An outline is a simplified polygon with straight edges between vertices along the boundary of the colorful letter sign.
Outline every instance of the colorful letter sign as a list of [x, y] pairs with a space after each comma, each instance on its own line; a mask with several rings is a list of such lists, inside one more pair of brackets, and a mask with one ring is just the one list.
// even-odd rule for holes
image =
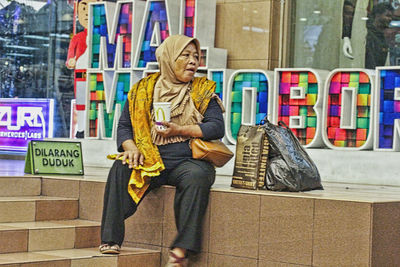
[[272, 81], [273, 73], [269, 71], [257, 70], [239, 70], [231, 74], [226, 92], [226, 102], [225, 100], [226, 114], [225, 120], [226, 126], [226, 138], [230, 143], [235, 144], [237, 135], [241, 124], [248, 125], [253, 125], [258, 124], [268, 113], [269, 115], [271, 101], [270, 94], [273, 82]]
[[376, 150], [391, 151], [400, 151], [400, 67], [381, 67], [377, 69], [377, 86], [380, 90], [377, 90], [377, 100], [378, 100], [375, 125], [375, 142], [374, 149]]
[[326, 146], [331, 149], [346, 150], [371, 149], [374, 140], [374, 150], [400, 150], [400, 67], [377, 68], [378, 79], [375, 85], [375, 71], [363, 69], [337, 69], [330, 72], [306, 68], [281, 68], [270, 71], [261, 69], [253, 70], [236, 70], [226, 69], [227, 50], [213, 47], [215, 42], [215, 26], [216, 0], [123, 0], [114, 2], [93, 2], [89, 4], [89, 25], [88, 30], [89, 68], [87, 72], [86, 128], [84, 137], [100, 139], [114, 139], [118, 119], [130, 88], [144, 76], [159, 71], [154, 52], [168, 36], [179, 33], [198, 38], [202, 45], [200, 63], [197, 75], [208, 77], [216, 82], [216, 92], [225, 104], [225, 142], [235, 144], [240, 125], [257, 125], [266, 115], [273, 124], [283, 120], [290, 127], [301, 143], [306, 147], [319, 147]]
[[306, 147], [317, 147], [321, 145], [322, 141], [320, 137], [321, 128], [321, 116], [323, 89], [323, 82], [328, 72], [303, 68], [305, 69], [275, 69], [275, 109], [273, 115], [273, 122], [284, 121], [291, 129], [297, 137], [302, 145]]
[[212, 0], [150, 0], [146, 1], [130, 0], [123, 0], [115, 3], [107, 2], [90, 2], [89, 7], [89, 25], [88, 30], [89, 68], [87, 72], [86, 125], [85, 136], [91, 138], [111, 139], [115, 138], [116, 123], [127, 98], [127, 93], [133, 84], [149, 73], [159, 71], [155, 56], [155, 50], [168, 36], [180, 32], [197, 37], [202, 45], [202, 55], [199, 70], [205, 72], [209, 68], [226, 68], [227, 51], [223, 49], [214, 48], [216, 1]]
[[374, 80], [375, 73], [364, 69], [338, 69], [331, 72], [326, 83], [326, 87], [323, 118], [325, 129], [323, 133], [323, 138], [326, 145], [330, 148], [336, 149], [353, 150], [367, 149], [371, 147], [372, 143], [373, 112], [374, 110], [373, 100], [374, 94]]

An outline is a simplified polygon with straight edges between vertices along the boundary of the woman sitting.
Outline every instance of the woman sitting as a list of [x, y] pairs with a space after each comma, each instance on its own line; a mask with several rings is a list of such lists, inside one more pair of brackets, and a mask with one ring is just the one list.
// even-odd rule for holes
[[[224, 136], [223, 107], [221, 101], [215, 93], [215, 82], [194, 76], [199, 66], [200, 45], [197, 39], [181, 35], [175, 35], [167, 38], [156, 50], [156, 55], [160, 68], [160, 73], [152, 74], [136, 83], [130, 91], [119, 121], [117, 132], [117, 144], [120, 154], [116, 157], [121, 159], [115, 161], [110, 171], [105, 189], [103, 213], [101, 229], [101, 241], [100, 252], [105, 253], [118, 253], [124, 238], [124, 220], [135, 213], [138, 205], [149, 191], [162, 185], [171, 185], [176, 187], [174, 206], [176, 225], [178, 233], [171, 246], [168, 266], [185, 266], [187, 262], [187, 255], [191, 253], [199, 253], [201, 249], [201, 239], [203, 219], [208, 203], [210, 189], [215, 179], [215, 169], [209, 162], [193, 159], [189, 143], [190, 139], [196, 137], [207, 140], [220, 139]], [[162, 122], [165, 129], [161, 130], [155, 126], [152, 102], [171, 102], [171, 122]]]

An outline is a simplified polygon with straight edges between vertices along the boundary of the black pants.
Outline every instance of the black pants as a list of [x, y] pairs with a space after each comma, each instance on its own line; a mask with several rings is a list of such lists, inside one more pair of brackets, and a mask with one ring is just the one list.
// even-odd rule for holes
[[[210, 187], [215, 182], [215, 169], [209, 162], [191, 159], [183, 162], [174, 169], [170, 171], [163, 171], [160, 176], [152, 178], [150, 186], [146, 194], [152, 189], [156, 188], [162, 185], [171, 185], [176, 187], [176, 191], [174, 203], [175, 219], [178, 233], [171, 247], [178, 247], [183, 248], [195, 253], [200, 252], [201, 246], [201, 239], [203, 218], [208, 204]], [[123, 241], [125, 232], [125, 227], [124, 220], [134, 214], [138, 206], [132, 199], [128, 192], [128, 183], [132, 171], [127, 165], [123, 165], [121, 161], [117, 160], [110, 170], [105, 190], [103, 212], [101, 228], [101, 237], [102, 243], [112, 243], [121, 245]]]

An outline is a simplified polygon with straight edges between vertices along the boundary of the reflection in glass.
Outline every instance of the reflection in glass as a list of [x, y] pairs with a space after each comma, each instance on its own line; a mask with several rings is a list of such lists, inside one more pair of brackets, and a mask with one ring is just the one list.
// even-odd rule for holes
[[73, 73], [66, 68], [64, 63], [72, 30], [72, 21], [73, 7], [66, 1], [40, 1], [26, 0], [10, 1], [0, 0], [0, 98], [55, 98], [55, 121], [56, 125], [54, 135], [58, 137], [67, 137], [69, 132], [70, 104], [73, 95]]
[[362, 0], [309, 0], [295, 1], [291, 0], [291, 27], [294, 34], [291, 40], [291, 51], [289, 67], [310, 67], [329, 70], [336, 68], [369, 68], [373, 69], [377, 66], [400, 65], [400, 7], [396, 1]]

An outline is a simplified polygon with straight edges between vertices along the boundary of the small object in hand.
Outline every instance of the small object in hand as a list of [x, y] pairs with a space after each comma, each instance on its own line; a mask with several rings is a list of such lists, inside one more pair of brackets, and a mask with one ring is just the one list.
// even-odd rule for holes
[[169, 122], [170, 120], [171, 103], [169, 102], [154, 102], [153, 105], [154, 115], [156, 124], [158, 129], [160, 130], [164, 130], [167, 128], [160, 122], [165, 121]]

